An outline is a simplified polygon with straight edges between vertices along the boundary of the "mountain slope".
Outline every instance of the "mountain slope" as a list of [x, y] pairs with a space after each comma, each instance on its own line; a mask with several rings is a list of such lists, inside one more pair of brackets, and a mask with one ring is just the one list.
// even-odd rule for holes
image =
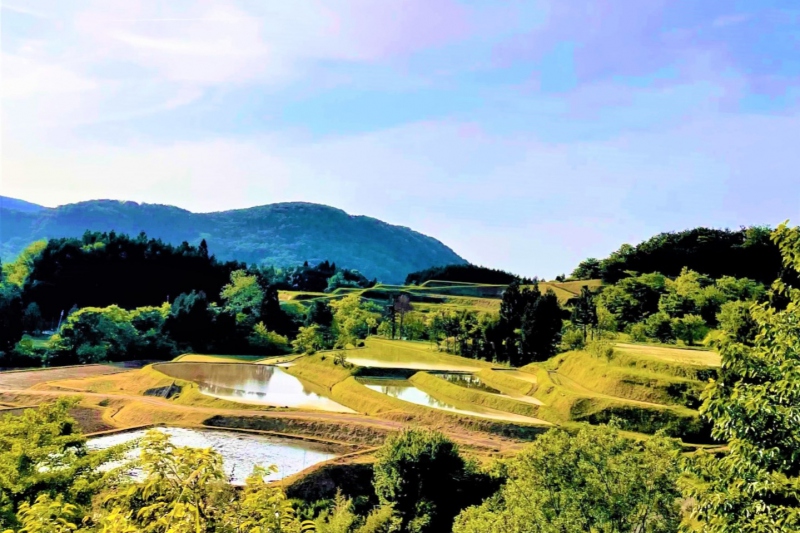
[[205, 237], [212, 253], [222, 260], [234, 259], [248, 262], [284, 266], [330, 260], [343, 267], [357, 269], [370, 278], [376, 277], [386, 283], [401, 283], [409, 272], [439, 265], [467, 262], [441, 242], [405, 227], [391, 225], [370, 217], [349, 215], [342, 210], [323, 205], [307, 203], [280, 203], [245, 209], [212, 213], [194, 213], [172, 206], [103, 200], [98, 200], [27, 212], [0, 207], [0, 253], [5, 261], [19, 253], [26, 245], [37, 239], [81, 236], [86, 230], [111, 231], [135, 235], [143, 231], [150, 236], [175, 244], [185, 241], [196, 245]]
[[22, 200], [3, 196], [0, 196], [0, 209], [11, 209], [24, 212], [37, 212], [46, 209], [45, 207]]

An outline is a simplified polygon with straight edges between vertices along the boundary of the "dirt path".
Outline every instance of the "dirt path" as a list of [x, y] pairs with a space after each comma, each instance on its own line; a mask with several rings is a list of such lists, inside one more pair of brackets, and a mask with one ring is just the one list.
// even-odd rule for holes
[[[77, 391], [14, 389], [0, 387], [0, 395], [6, 394], [41, 397], [80, 396], [87, 398], [123, 400], [142, 403], [174, 411], [215, 415], [247, 417], [263, 417], [302, 420], [312, 422], [316, 421], [331, 422], [343, 424], [366, 425], [391, 431], [398, 431], [409, 424], [358, 414], [349, 414], [315, 411], [274, 411], [239, 409], [227, 409], [182, 405], [157, 397], [110, 393], [97, 393]], [[474, 432], [461, 428], [448, 427], [445, 432], [460, 444], [475, 447], [509, 451], [521, 448], [526, 443], [497, 436]]]

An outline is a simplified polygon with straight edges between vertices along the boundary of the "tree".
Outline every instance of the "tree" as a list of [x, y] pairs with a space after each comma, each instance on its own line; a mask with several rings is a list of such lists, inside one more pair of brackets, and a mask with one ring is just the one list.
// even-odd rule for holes
[[[799, 531], [800, 527], [800, 380], [800, 290], [779, 280], [773, 284], [773, 292], [782, 296], [786, 306], [777, 307], [768, 302], [753, 306], [750, 312], [758, 332], [752, 347], [738, 341], [736, 332], [727, 332], [721, 346], [722, 365], [717, 380], [712, 382], [704, 393], [700, 413], [712, 422], [712, 437], [728, 444], [728, 452], [723, 454], [700, 452], [689, 464], [682, 486], [685, 496], [693, 500], [692, 521], [687, 521], [686, 528], [709, 533]], [[781, 252], [786, 270], [800, 272], [800, 229], [781, 224], [771, 237]]]
[[593, 329], [597, 327], [598, 322], [597, 311], [594, 293], [589, 288], [584, 286], [581, 290], [579, 297], [574, 302], [571, 318], [571, 322], [581, 328], [583, 336], [583, 342], [585, 343], [587, 339], [587, 329]]
[[663, 312], [659, 312], [652, 315], [644, 322], [645, 326], [645, 332], [648, 337], [652, 338], [664, 343], [673, 342], [675, 338], [675, 334], [672, 321], [669, 315]]
[[268, 353], [273, 353], [281, 354], [289, 351], [289, 343], [288, 338], [268, 330], [263, 322], [259, 322], [254, 327], [249, 339], [251, 346], [257, 347]]
[[549, 289], [544, 295], [539, 294], [537, 298], [527, 306], [523, 316], [520, 331], [520, 344], [522, 360], [515, 362], [523, 365], [535, 361], [544, 361], [555, 354], [560, 341], [563, 323], [561, 316], [561, 309], [556, 295]]
[[717, 315], [717, 319], [720, 329], [726, 332], [737, 342], [750, 345], [753, 341], [757, 332], [757, 326], [751, 315], [750, 310], [752, 303], [737, 300], [727, 302], [721, 306], [720, 312]]
[[400, 317], [400, 334], [401, 340], [404, 336], [404, 320], [407, 313], [413, 310], [413, 307], [411, 303], [410, 296], [406, 294], [400, 294], [394, 298], [393, 306], [397, 315]]
[[377, 326], [377, 322], [380, 315], [378, 306], [370, 302], [362, 302], [359, 294], [351, 294], [340, 300], [331, 302], [331, 306], [334, 310], [334, 326], [337, 337], [337, 345], [343, 348], [350, 344], [355, 345], [358, 339], [363, 339]]
[[0, 351], [9, 352], [22, 336], [24, 331], [22, 318], [23, 310], [21, 294], [19, 290], [16, 286], [4, 282], [0, 286]]
[[615, 426], [603, 427], [584, 426], [574, 435], [559, 429], [549, 431], [505, 465], [508, 480], [499, 492], [479, 506], [467, 509], [458, 516], [453, 529], [453, 533], [557, 533], [590, 531], [616, 533], [671, 533], [677, 530], [680, 519], [679, 493], [676, 484], [679, 473], [680, 448], [675, 442], [661, 435], [640, 441], [623, 437]]
[[578, 280], [583, 280], [598, 279], [602, 277], [601, 266], [601, 262], [595, 258], [588, 258], [580, 263], [576, 269], [572, 272], [571, 277]]
[[452, 520], [461, 508], [459, 494], [463, 491], [467, 476], [466, 464], [459, 454], [457, 445], [440, 433], [427, 430], [408, 429], [390, 436], [376, 455], [373, 486], [382, 505], [391, 505], [402, 520], [402, 531], [422, 533], [431, 532], [449, 531]]
[[[82, 512], [89, 508], [93, 496], [115, 479], [119, 472], [113, 469], [104, 471], [101, 467], [119, 458], [123, 450], [118, 447], [103, 451], [88, 451], [85, 439], [69, 412], [77, 403], [77, 399], [60, 399], [53, 403], [42, 405], [35, 409], [27, 409], [19, 416], [7, 416], [0, 420], [0, 510], [0, 531], [19, 525], [18, 512], [30, 522], [36, 522], [48, 506], [56, 505], [61, 513], [69, 510], [68, 505]], [[48, 498], [52, 495], [58, 495], [56, 499], [37, 500], [43, 496]]]
[[312, 354], [325, 347], [325, 342], [319, 326], [315, 324], [299, 328], [299, 333], [295, 339], [291, 344], [296, 352], [301, 353]]
[[32, 302], [24, 310], [22, 318], [22, 323], [24, 330], [33, 333], [37, 333], [41, 331], [42, 327], [42, 316], [40, 308], [36, 302]]
[[251, 327], [260, 316], [261, 307], [264, 299], [264, 292], [259, 283], [256, 275], [250, 275], [244, 270], [235, 270], [230, 277], [230, 283], [223, 287], [220, 296], [225, 303], [224, 309], [237, 317], [237, 323], [241, 323]]
[[120, 522], [142, 533], [213, 533], [217, 532], [296, 533], [314, 530], [312, 522], [301, 523], [297, 518], [290, 503], [279, 486], [266, 483], [264, 477], [276, 469], [256, 467], [247, 479], [242, 490], [238, 491], [230, 484], [222, 466], [222, 456], [211, 448], [203, 449], [173, 446], [167, 435], [157, 431], [149, 431], [141, 443], [141, 455], [139, 463], [144, 472], [144, 479], [128, 481], [104, 497], [104, 507], [119, 517]]
[[705, 336], [709, 329], [702, 317], [695, 315], [686, 315], [684, 317], [673, 319], [672, 326], [676, 337], [691, 347], [696, 341], [700, 340]]
[[526, 287], [522, 288], [514, 282], [504, 292], [500, 310], [498, 327], [503, 339], [503, 348], [502, 359], [515, 366], [520, 366], [535, 360], [543, 360], [554, 354], [560, 338], [563, 323], [557, 297], [550, 291], [543, 295], [535, 283], [532, 288]]

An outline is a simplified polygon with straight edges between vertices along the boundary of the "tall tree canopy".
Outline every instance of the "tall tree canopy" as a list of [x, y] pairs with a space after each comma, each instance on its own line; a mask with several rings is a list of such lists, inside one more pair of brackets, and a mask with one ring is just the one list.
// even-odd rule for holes
[[186, 243], [179, 246], [172, 246], [155, 239], [149, 239], [143, 233], [134, 238], [114, 233], [87, 233], [80, 239], [51, 239], [34, 259], [24, 285], [24, 302], [37, 302], [46, 321], [57, 319], [60, 313], [73, 307], [104, 307], [115, 305], [128, 309], [150, 305], [158, 305], [194, 290], [217, 296], [229, 280], [231, 272], [244, 267], [236, 262], [220, 263], [208, 255], [208, 248], [194, 247]]
[[753, 279], [768, 284], [778, 277], [781, 267], [780, 251], [770, 240], [770, 228], [755, 226], [737, 230], [715, 229], [701, 227], [679, 232], [661, 233], [635, 246], [625, 244], [607, 258], [600, 260], [590, 258], [580, 264], [573, 273], [573, 278], [586, 279], [599, 277], [608, 282], [615, 282], [627, 276], [629, 271], [640, 273], [659, 272], [670, 277], [678, 276], [684, 267], [707, 275], [715, 279], [724, 276]]
[[[711, 533], [800, 531], [800, 288], [777, 281], [772, 288], [788, 302], [780, 307], [765, 303], [752, 306], [750, 312], [758, 333], [752, 346], [741, 342], [740, 332], [736, 329], [728, 332], [721, 345], [722, 365], [718, 378], [705, 392], [701, 413], [713, 422], [713, 437], [728, 443], [729, 452], [717, 455], [702, 453], [692, 462], [684, 483], [685, 494], [696, 502], [693, 515], [696, 520], [687, 524], [690, 529]], [[781, 225], [773, 234], [774, 241], [781, 252], [785, 266], [800, 272], [800, 229]]]

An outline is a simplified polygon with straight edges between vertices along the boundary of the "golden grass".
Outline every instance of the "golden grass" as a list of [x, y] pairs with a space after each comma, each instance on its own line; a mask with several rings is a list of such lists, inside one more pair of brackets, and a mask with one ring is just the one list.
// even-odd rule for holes
[[585, 352], [569, 352], [557, 356], [546, 363], [549, 370], [556, 370], [560, 376], [564, 376], [593, 392], [618, 399], [669, 405], [684, 405], [686, 393], [697, 399], [704, 388], [703, 382], [657, 373], [634, 367], [619, 367], [612, 361], [601, 360]]
[[662, 346], [645, 345], [624, 343], [616, 343], [615, 350], [621, 353], [660, 359], [664, 361], [679, 363], [685, 365], [694, 365], [712, 367], [719, 367], [721, 364], [721, 359], [719, 354], [713, 351], [690, 349], [677, 348]]
[[532, 394], [536, 389], [535, 376], [531, 375], [524, 377], [522, 372], [511, 370], [498, 370], [484, 369], [475, 374], [486, 384], [505, 393], [513, 393], [527, 396]]
[[[405, 368], [414, 368], [434, 370], [452, 370], [475, 371], [485, 368], [491, 368], [496, 365], [485, 361], [471, 359], [439, 352], [428, 343], [422, 342], [391, 340], [375, 337], [369, 337], [365, 342], [365, 347], [355, 350], [348, 350], [343, 352], [347, 359], [355, 364], [368, 360], [385, 363], [386, 367]], [[410, 363], [417, 363], [417, 365], [409, 367]]]

